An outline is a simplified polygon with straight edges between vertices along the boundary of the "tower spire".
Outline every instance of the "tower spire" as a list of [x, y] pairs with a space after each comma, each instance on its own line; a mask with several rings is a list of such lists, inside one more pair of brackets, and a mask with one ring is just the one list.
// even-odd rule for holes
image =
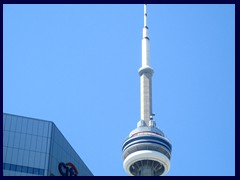
[[147, 27], [147, 4], [144, 4], [144, 27]]
[[150, 40], [148, 36], [148, 32], [147, 19], [147, 6], [148, 5], [144, 4], [144, 21], [143, 32], [142, 36], [143, 34], [142, 41], [142, 66], [150, 66], [150, 51], [149, 40]]

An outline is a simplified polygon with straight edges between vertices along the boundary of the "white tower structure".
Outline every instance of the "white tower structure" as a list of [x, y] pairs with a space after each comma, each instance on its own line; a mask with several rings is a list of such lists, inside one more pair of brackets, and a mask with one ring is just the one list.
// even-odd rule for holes
[[153, 70], [150, 65], [150, 40], [148, 35], [147, 16], [147, 6], [148, 5], [144, 4], [144, 22], [142, 42], [142, 66], [139, 70], [140, 80], [141, 112], [140, 120], [137, 124], [137, 128], [132, 131], [122, 145], [123, 159], [124, 160], [123, 165], [125, 170], [129, 175], [136, 176], [160, 176], [165, 175], [169, 171], [170, 167], [171, 150], [172, 148], [170, 141], [165, 137], [163, 132], [156, 127], [156, 123], [153, 119], [154, 114], [152, 112], [152, 80]]

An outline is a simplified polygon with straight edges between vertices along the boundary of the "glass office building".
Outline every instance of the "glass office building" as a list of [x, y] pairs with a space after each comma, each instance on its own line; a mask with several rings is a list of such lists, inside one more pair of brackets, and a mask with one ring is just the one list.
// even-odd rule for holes
[[3, 175], [6, 176], [94, 176], [72, 147], [53, 122], [20, 116], [4, 113], [3, 114]]

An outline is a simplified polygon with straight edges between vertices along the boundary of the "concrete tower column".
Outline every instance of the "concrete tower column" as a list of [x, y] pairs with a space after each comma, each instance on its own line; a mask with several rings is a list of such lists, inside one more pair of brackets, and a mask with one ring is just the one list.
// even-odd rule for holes
[[145, 120], [144, 121], [147, 126], [149, 126], [150, 117], [152, 116], [152, 77], [153, 71], [151, 67], [142, 67], [139, 69], [140, 81], [140, 95], [141, 101], [140, 105], [141, 107], [140, 112], [141, 110], [141, 120]]

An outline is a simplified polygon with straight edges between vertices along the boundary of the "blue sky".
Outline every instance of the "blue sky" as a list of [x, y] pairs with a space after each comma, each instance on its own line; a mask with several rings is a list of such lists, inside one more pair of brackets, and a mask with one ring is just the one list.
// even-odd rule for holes
[[[53, 121], [90, 169], [94, 175], [115, 175], [126, 176], [122, 164], [122, 156], [121, 147], [124, 140], [135, 127], [140, 117], [140, 82], [138, 71], [141, 65], [141, 42], [143, 22], [143, 4], [109, 5], [80, 5], [3, 5], [3, 112]], [[171, 141], [173, 147], [172, 151], [171, 168], [167, 176], [210, 175], [235, 175], [235, 5], [193, 5], [149, 4], [148, 9], [148, 24], [149, 28], [151, 65], [154, 70], [153, 81], [153, 108], [157, 125]]]

